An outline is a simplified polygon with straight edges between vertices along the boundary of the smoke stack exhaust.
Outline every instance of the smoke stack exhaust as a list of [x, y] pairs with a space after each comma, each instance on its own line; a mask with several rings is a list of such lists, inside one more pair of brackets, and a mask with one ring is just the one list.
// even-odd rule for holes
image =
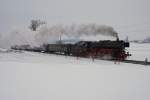
[[71, 38], [75, 39], [79, 39], [83, 36], [88, 38], [90, 36], [94, 36], [101, 35], [106, 36], [113, 37], [119, 40], [118, 33], [110, 26], [103, 25], [91, 24], [78, 24], [80, 25], [72, 24], [74, 25], [67, 26], [57, 25], [49, 27], [47, 26], [46, 25], [40, 28], [35, 37], [37, 38], [35, 39], [41, 43], [51, 43], [53, 42], [54, 44], [54, 41], [58, 41], [60, 38], [60, 34], [61, 36], [61, 40], [62, 38], [62, 37], [66, 37], [66, 39], [70, 39]]

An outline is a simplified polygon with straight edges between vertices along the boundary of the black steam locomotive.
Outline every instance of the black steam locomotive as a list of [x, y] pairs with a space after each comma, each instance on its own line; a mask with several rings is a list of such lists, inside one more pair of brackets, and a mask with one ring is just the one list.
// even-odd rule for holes
[[80, 41], [74, 44], [69, 44], [61, 43], [61, 42], [57, 44], [45, 44], [39, 47], [30, 47], [30, 45], [14, 46], [13, 45], [12, 49], [19, 50], [23, 50], [39, 52], [51, 53], [60, 54], [71, 56], [84, 57], [90, 57], [95, 58], [108, 59], [125, 60], [130, 54], [124, 49], [127, 47], [129, 47], [129, 42], [127, 42], [120, 40], [113, 41], [107, 40], [103, 40], [105, 41]]

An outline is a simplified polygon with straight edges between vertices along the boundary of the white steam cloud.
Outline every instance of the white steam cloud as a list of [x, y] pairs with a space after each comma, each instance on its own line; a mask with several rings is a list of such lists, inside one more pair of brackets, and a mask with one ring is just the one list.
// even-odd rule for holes
[[117, 33], [112, 27], [104, 25], [90, 24], [80, 24], [82, 25], [77, 25], [65, 26], [57, 25], [50, 27], [45, 26], [41, 27], [39, 31], [37, 33], [35, 37], [38, 42], [43, 43], [51, 43], [56, 41], [59, 40], [60, 36], [61, 36], [66, 39], [72, 38], [75, 39], [79, 39], [84, 36], [88, 38], [90, 36], [96, 36], [100, 35], [105, 36], [116, 37], [114, 38], [118, 37], [118, 34]]
[[[24, 31], [20, 31], [18, 30], [13, 31], [8, 34], [0, 34], [0, 47], [9, 48], [10, 46], [17, 45], [29, 44], [33, 46], [36, 45], [40, 45], [44, 43], [54, 43], [60, 39], [60, 37], [63, 37], [63, 39], [83, 39], [80, 37], [89, 38], [87, 37], [92, 36], [94, 37], [99, 35], [103, 36], [116, 37], [114, 38], [118, 37], [118, 35], [117, 33], [112, 27], [104, 25], [90, 24], [86, 24], [76, 25], [74, 24], [70, 26], [57, 25], [49, 27], [46, 25], [41, 26], [37, 31], [32, 31], [28, 29]], [[102, 39], [101, 37], [100, 39]]]

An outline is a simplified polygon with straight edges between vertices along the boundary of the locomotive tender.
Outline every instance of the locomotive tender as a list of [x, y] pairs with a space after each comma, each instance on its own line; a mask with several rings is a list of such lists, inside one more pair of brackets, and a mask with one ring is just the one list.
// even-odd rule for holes
[[115, 41], [106, 40], [100, 41], [80, 41], [74, 44], [69, 44], [61, 43], [61, 42], [58, 44], [45, 44], [39, 47], [31, 47], [28, 45], [17, 46], [13, 46], [12, 49], [19, 50], [24, 50], [38, 52], [53, 53], [66, 55], [70, 56], [85, 57], [97, 58], [106, 59], [120, 60], [124, 60], [130, 55], [126, 50], [126, 49], [124, 48], [129, 47], [129, 42], [126, 42], [118, 39]]

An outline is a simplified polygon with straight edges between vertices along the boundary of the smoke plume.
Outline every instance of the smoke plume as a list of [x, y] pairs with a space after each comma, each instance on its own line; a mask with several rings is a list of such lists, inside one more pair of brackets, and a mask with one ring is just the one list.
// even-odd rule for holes
[[[46, 43], [54, 43], [60, 39], [60, 38], [65, 39], [75, 39], [77, 40], [82, 39], [83, 35], [87, 40], [89, 37], [90, 36], [97, 37], [99, 35], [109, 37], [118, 37], [118, 35], [117, 33], [112, 27], [104, 25], [90, 24], [82, 24], [78, 25], [74, 24], [69, 26], [58, 25], [52, 26], [50, 27], [46, 25], [41, 26], [37, 31], [32, 31], [28, 29], [22, 30], [15, 30], [7, 34], [0, 34], [0, 47], [9, 47], [14, 45], [18, 45], [29, 44], [33, 46], [36, 45], [40, 45]], [[104, 38], [99, 38], [102, 39]]]
[[[108, 36], [117, 37], [118, 34], [117, 33], [112, 27], [104, 25], [90, 24], [85, 25], [87, 24], [81, 24], [83, 25], [73, 25], [70, 27], [68, 27], [68, 29], [70, 31], [65, 31], [67, 32], [63, 34], [65, 34], [78, 36], [79, 37], [83, 35], [93, 35], [91, 36], [96, 35], [103, 35]], [[67, 30], [67, 29], [63, 29], [66, 30]]]
[[113, 37], [117, 38], [118, 36], [117, 32], [111, 27], [109, 26], [104, 25], [90, 24], [84, 24], [78, 25], [72, 24], [74, 25], [68, 26], [57, 25], [50, 27], [44, 26], [40, 28], [38, 32], [37, 32], [35, 37], [38, 42], [43, 43], [49, 43], [59, 40], [60, 37], [63, 37], [65, 39], [71, 38], [76, 39], [78, 39], [82, 37], [83, 36], [88, 38], [88, 36], [95, 36], [100, 35]]

